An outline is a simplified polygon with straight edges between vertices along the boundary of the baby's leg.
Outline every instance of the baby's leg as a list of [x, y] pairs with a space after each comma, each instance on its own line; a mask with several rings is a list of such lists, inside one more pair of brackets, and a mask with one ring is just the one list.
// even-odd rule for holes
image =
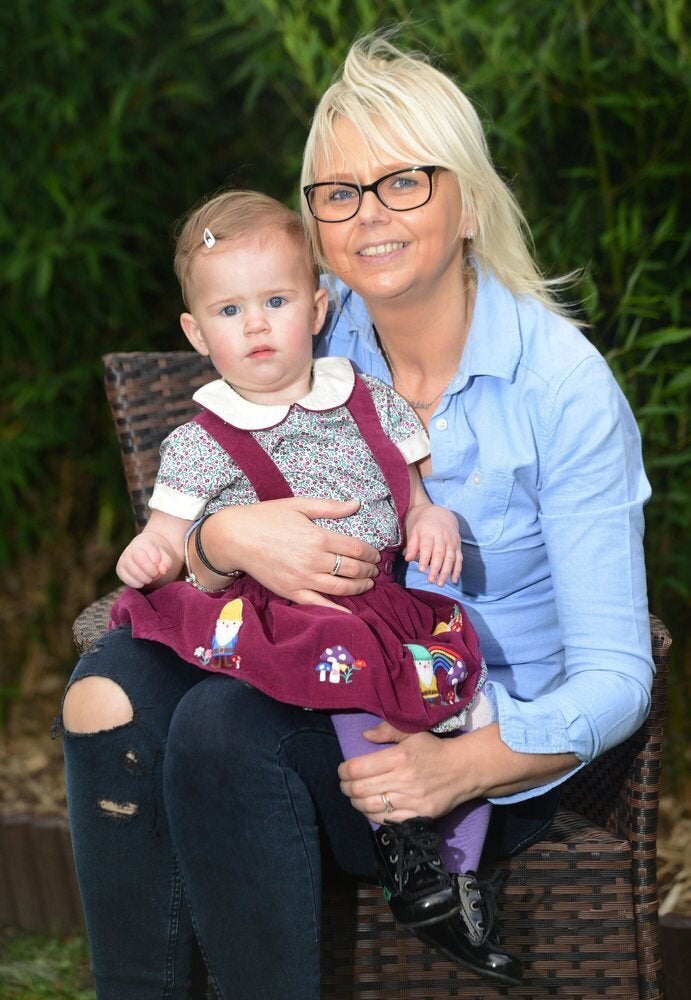
[[[336, 712], [331, 715], [334, 728], [345, 760], [391, 746], [391, 744], [376, 744], [369, 741], [362, 735], [363, 731], [374, 727], [383, 720], [376, 716], [363, 712]], [[373, 830], [377, 830], [380, 824], [370, 821]]]
[[[456, 808], [450, 813], [437, 819], [434, 825], [442, 839], [440, 854], [447, 871], [459, 873], [478, 869], [491, 812], [491, 804], [482, 800], [474, 800]], [[345, 759], [370, 753], [392, 744], [372, 744], [361, 734], [365, 730], [373, 727], [383, 720], [369, 713], [353, 712], [342, 712], [332, 714], [332, 721]], [[379, 823], [370, 820], [371, 829], [378, 829]], [[462, 735], [459, 731], [458, 736], [448, 736], [444, 738], [458, 738]]]
[[489, 823], [492, 808], [489, 802], [478, 799], [463, 804], [435, 821], [435, 828], [442, 840], [439, 853], [445, 866], [450, 872], [461, 873], [478, 869]]

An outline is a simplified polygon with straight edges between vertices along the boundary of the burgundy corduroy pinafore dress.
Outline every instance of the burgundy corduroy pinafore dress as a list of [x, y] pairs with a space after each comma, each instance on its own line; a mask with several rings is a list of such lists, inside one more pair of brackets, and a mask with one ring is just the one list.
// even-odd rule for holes
[[[385, 719], [401, 730], [412, 732], [431, 728], [468, 706], [486, 673], [477, 636], [462, 607], [441, 593], [406, 589], [393, 581], [395, 547], [384, 550], [374, 588], [363, 595], [333, 599], [353, 613], [347, 614], [320, 606], [300, 605], [278, 596], [247, 576], [241, 577], [223, 593], [203, 593], [182, 580], [148, 593], [128, 588], [114, 605], [110, 627], [131, 625], [134, 636], [172, 646], [181, 658], [206, 670], [249, 683], [277, 700], [311, 709], [366, 711]], [[383, 430], [367, 385], [358, 377], [346, 405], [387, 481], [403, 535], [403, 522], [409, 499], [409, 476], [405, 458]], [[230, 425], [206, 409], [196, 418], [250, 479], [260, 501], [293, 496], [282, 473], [249, 432]]]

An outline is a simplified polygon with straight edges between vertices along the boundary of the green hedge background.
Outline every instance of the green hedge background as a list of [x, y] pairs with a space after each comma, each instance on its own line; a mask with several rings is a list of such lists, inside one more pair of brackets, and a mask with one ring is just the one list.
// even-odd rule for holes
[[185, 346], [176, 320], [181, 306], [171, 267], [173, 222], [200, 196], [225, 184], [262, 189], [295, 205], [301, 151], [314, 104], [357, 33], [411, 17], [404, 38], [430, 49], [463, 86], [481, 112], [499, 172], [512, 184], [532, 226], [539, 259], [550, 275], [582, 268], [583, 279], [571, 290], [591, 325], [590, 336], [609, 359], [639, 419], [654, 496], [647, 510], [650, 603], [675, 635], [666, 772], [672, 784], [682, 775], [690, 732], [689, 644], [684, 634], [689, 598], [689, 454], [688, 399], [690, 378], [689, 279], [690, 104], [689, 13], [685, 0], [431, 0], [408, 4], [390, 0], [105, 0], [9, 0], [0, 7], [0, 140], [0, 286], [2, 294], [0, 424], [0, 626], [4, 635], [0, 683], [0, 703], [27, 705], [35, 695], [59, 690], [73, 659], [70, 630], [76, 612], [114, 583], [113, 564], [132, 527], [119, 458], [102, 390], [100, 356], [108, 350], [175, 349]]

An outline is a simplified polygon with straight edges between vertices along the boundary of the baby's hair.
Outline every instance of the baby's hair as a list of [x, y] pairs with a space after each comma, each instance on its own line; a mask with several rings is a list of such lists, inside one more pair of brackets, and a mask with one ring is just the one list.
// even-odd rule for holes
[[[197, 253], [212, 253], [219, 242], [226, 240], [238, 241], [261, 238], [277, 231], [286, 235], [304, 250], [306, 273], [313, 276], [316, 288], [319, 281], [319, 272], [310, 250], [303, 223], [299, 215], [276, 199], [256, 191], [227, 190], [201, 202], [190, 210], [177, 226], [174, 269], [180, 285], [184, 302], [189, 307], [189, 294], [193, 261]], [[206, 234], [212, 234], [213, 239], [209, 242]]]
[[[344, 64], [316, 108], [304, 153], [301, 188], [323, 177], [334, 177], [334, 153], [348, 161], [348, 150], [339, 145], [334, 130], [341, 118], [352, 122], [375, 157], [381, 150], [388, 161], [441, 167], [452, 174], [460, 192], [463, 210], [459, 231], [459, 250], [483, 272], [492, 271], [515, 295], [532, 294], [554, 312], [566, 312], [553, 298], [552, 286], [564, 284], [571, 278], [546, 279], [540, 272], [532, 256], [529, 228], [515, 197], [493, 167], [481, 120], [470, 101], [451, 78], [433, 66], [425, 54], [400, 50], [391, 41], [397, 30], [387, 29], [362, 37], [352, 44]], [[314, 256], [323, 269], [329, 268], [319, 241], [319, 228], [303, 198], [300, 206]], [[376, 177], [358, 178], [361, 183], [371, 183]], [[473, 232], [472, 240], [461, 238], [468, 230]]]

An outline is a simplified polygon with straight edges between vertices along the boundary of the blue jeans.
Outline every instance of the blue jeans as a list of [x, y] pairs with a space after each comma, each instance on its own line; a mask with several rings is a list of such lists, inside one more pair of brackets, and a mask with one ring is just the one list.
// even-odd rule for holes
[[[193, 942], [197, 936], [220, 1000], [319, 1000], [319, 942], [322, 849], [327, 845], [339, 866], [347, 872], [375, 877], [370, 827], [339, 790], [337, 769], [342, 757], [329, 715], [280, 704], [233, 678], [210, 674], [182, 662], [164, 645], [133, 639], [125, 628], [104, 635], [80, 661], [69, 683], [90, 675], [106, 676], [121, 686], [133, 706], [132, 722], [95, 734], [64, 733], [68, 805], [73, 846], [99, 1000], [188, 1000]], [[551, 822], [552, 804], [546, 811], [532, 806], [532, 840]], [[515, 841], [527, 844], [525, 816]], [[501, 850], [512, 841], [504, 821]]]

